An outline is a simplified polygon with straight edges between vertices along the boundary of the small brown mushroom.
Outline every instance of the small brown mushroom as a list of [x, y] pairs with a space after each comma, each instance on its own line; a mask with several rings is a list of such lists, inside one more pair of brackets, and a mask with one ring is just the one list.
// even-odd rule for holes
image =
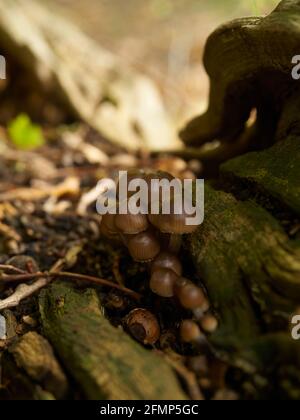
[[149, 219], [152, 225], [159, 229], [163, 233], [175, 234], [179, 235], [188, 234], [194, 233], [198, 226], [194, 225], [187, 225], [186, 220], [191, 215], [187, 215], [184, 211], [180, 214], [167, 214], [149, 215]]
[[100, 232], [103, 236], [112, 241], [117, 243], [121, 243], [121, 240], [119, 235], [116, 229], [113, 221], [115, 216], [107, 214], [108, 215], [103, 216], [102, 219], [100, 226]]
[[202, 339], [203, 335], [197, 323], [191, 320], [185, 320], [181, 323], [180, 328], [180, 335], [183, 342], [190, 343], [195, 343], [199, 341], [199, 339]]
[[173, 270], [162, 268], [160, 268], [153, 271], [150, 282], [150, 287], [153, 292], [162, 297], [168, 298], [174, 296], [174, 288], [176, 281], [178, 277]]
[[161, 252], [156, 258], [153, 262], [151, 266], [151, 272], [155, 271], [157, 269], [163, 268], [171, 270], [175, 272], [178, 276], [182, 276], [182, 265], [179, 259], [174, 254], [167, 252]]
[[144, 180], [145, 176], [145, 171], [141, 169], [134, 169], [129, 171], [126, 173], [127, 181], [125, 185], [125, 175], [119, 179], [117, 186], [117, 196], [118, 200], [120, 197], [119, 190], [120, 184], [122, 185], [124, 184], [127, 190], [127, 196], [130, 197], [135, 193], [133, 192], [128, 190], [130, 182], [136, 180]]
[[207, 355], [211, 354], [211, 349], [208, 341], [206, 337], [201, 331], [198, 325], [195, 321], [191, 320], [185, 320], [181, 323], [180, 330], [180, 336], [183, 342], [187, 343], [191, 343], [195, 345], [203, 354]]
[[182, 240], [182, 235], [194, 233], [197, 228], [197, 225], [187, 225], [187, 218], [192, 217], [186, 213], [183, 206], [182, 212], [179, 214], [175, 214], [175, 205], [171, 206], [171, 210], [170, 214], [150, 214], [148, 217], [151, 224], [155, 227], [161, 232], [165, 234], [170, 234], [169, 246], [168, 247], [169, 251], [176, 254], [180, 251]]
[[188, 280], [186, 279], [180, 279], [180, 282], [177, 282], [176, 289], [176, 294], [182, 306], [187, 309], [194, 310], [202, 307], [207, 305], [207, 300], [202, 289], [198, 287]]
[[202, 318], [200, 323], [201, 325], [202, 330], [207, 333], [210, 334], [214, 333], [217, 330], [218, 326], [218, 320], [213, 315], [207, 314]]
[[147, 174], [146, 174], [144, 178], [147, 183], [148, 187], [148, 203], [150, 207], [153, 200], [155, 200], [157, 196], [159, 200], [159, 208], [163, 200], [163, 192], [157, 182], [153, 182], [153, 181], [157, 181], [161, 182], [161, 181], [165, 180], [170, 182], [176, 179], [173, 175], [169, 174], [168, 172], [158, 171], [156, 172], [151, 172]]
[[130, 312], [126, 319], [126, 327], [132, 336], [138, 341], [146, 345], [153, 345], [157, 342], [160, 337], [160, 327], [157, 319], [152, 313], [145, 309], [137, 308]]
[[140, 262], [146, 262], [151, 261], [159, 254], [160, 250], [160, 245], [159, 241], [155, 235], [155, 234], [148, 230], [139, 234], [128, 238], [127, 246], [132, 257], [135, 261]]
[[127, 214], [125, 215], [119, 214], [114, 217], [115, 218], [114, 222], [117, 229], [124, 234], [130, 235], [135, 234], [133, 235], [138, 234], [147, 230], [149, 226], [149, 223], [146, 215], [140, 214], [135, 215]]

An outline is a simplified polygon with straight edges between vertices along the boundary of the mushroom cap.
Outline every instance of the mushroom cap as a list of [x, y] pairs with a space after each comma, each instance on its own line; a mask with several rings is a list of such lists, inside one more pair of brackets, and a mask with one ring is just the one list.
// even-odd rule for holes
[[160, 250], [160, 243], [159, 241], [153, 232], [148, 230], [148, 231], [138, 234], [128, 238], [127, 246], [132, 257], [135, 261], [140, 262], [144, 262], [151, 261], [159, 254]]
[[198, 341], [202, 336], [203, 335], [197, 323], [191, 320], [183, 320], [180, 326], [180, 334], [182, 341], [187, 342], [185, 343], [190, 343]]
[[178, 276], [182, 276], [182, 265], [179, 259], [174, 254], [167, 252], [161, 252], [156, 258], [153, 262], [151, 266], [151, 270], [152, 274], [155, 270], [163, 268], [171, 270], [175, 272]]
[[112, 232], [107, 228], [106, 224], [100, 224], [100, 234], [111, 241], [116, 243], [117, 244], [121, 244], [122, 242], [120, 237], [119, 234]]
[[[145, 180], [145, 177], [146, 173], [144, 170], [140, 169], [133, 169], [127, 172], [127, 185], [126, 183], [127, 191], [127, 196], [129, 197], [133, 195], [135, 193], [131, 191], [128, 191], [128, 188], [131, 181], [136, 180]], [[120, 178], [117, 185], [117, 196], [118, 200], [120, 196], [119, 193], [119, 189], [120, 183], [123, 179], [124, 176]]]
[[124, 215], [119, 214], [115, 216], [115, 224], [116, 228], [124, 234], [132, 235], [133, 234], [138, 234], [147, 230], [149, 226], [149, 223], [146, 215], [141, 214], [133, 215], [130, 214]]
[[176, 290], [176, 294], [182, 306], [187, 309], [193, 310], [201, 307], [207, 303], [207, 299], [202, 289], [198, 287], [191, 282], [186, 279], [181, 280], [180, 278], [181, 282], [177, 283], [175, 290]]
[[198, 227], [197, 225], [187, 225], [186, 219], [191, 216], [189, 216], [183, 212], [182, 214], [162, 214], [154, 215], [150, 214], [148, 217], [151, 224], [162, 232], [162, 233], [177, 234], [181, 235], [194, 233]]
[[108, 214], [103, 215], [102, 218], [101, 223], [101, 227], [103, 227], [105, 232], [109, 232], [112, 234], [117, 234], [118, 232], [118, 231], [115, 225], [115, 216], [116, 215], [107, 213]]
[[217, 330], [218, 326], [218, 322], [217, 318], [210, 314], [206, 314], [201, 320], [201, 328], [202, 328], [204, 332], [211, 334], [215, 332]]
[[175, 272], [169, 269], [161, 268], [153, 271], [150, 281], [150, 287], [153, 292], [158, 295], [162, 297], [169, 298], [174, 296], [174, 288], [176, 281], [178, 277]]
[[158, 195], [159, 203], [159, 209], [163, 200], [163, 192], [162, 190], [157, 183], [151, 181], [161, 181], [165, 180], [169, 182], [174, 181], [176, 178], [172, 175], [167, 172], [159, 171], [155, 172], [150, 172], [146, 174], [144, 178], [147, 183], [148, 187], [148, 200], [149, 212], [150, 212], [152, 203], [156, 198]]

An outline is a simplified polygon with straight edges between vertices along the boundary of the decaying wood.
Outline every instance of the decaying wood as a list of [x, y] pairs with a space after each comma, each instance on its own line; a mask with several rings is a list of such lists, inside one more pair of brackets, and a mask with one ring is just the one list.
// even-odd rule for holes
[[54, 395], [50, 392], [45, 390], [26, 374], [25, 370], [20, 369], [17, 365], [12, 355], [7, 352], [2, 355], [1, 360], [1, 377], [2, 383], [0, 389], [0, 399], [3, 400], [42, 400], [55, 400]]
[[178, 144], [175, 133], [157, 89], [149, 79], [128, 68], [111, 53], [102, 48], [82, 33], [74, 26], [48, 10], [39, 2], [32, 0], [3, 0], [0, 4], [0, 43], [4, 56], [6, 51], [26, 69], [21, 77], [26, 78], [26, 70], [30, 75], [30, 80], [34, 76], [47, 94], [57, 97], [75, 116], [81, 118], [112, 141], [128, 149], [134, 150], [142, 148], [152, 150], [161, 150], [173, 148]]
[[1, 300], [0, 301], [0, 311], [3, 311], [5, 309], [16, 307], [20, 304], [21, 301], [32, 295], [47, 285], [52, 280], [48, 278], [42, 278], [30, 285], [24, 284], [19, 285], [16, 289], [12, 295], [5, 299]]
[[[287, 373], [282, 381], [272, 385], [288, 398], [293, 398], [300, 386], [293, 383], [292, 375], [300, 373], [300, 350], [299, 343], [293, 340], [290, 333], [290, 321], [292, 313], [298, 305], [300, 288], [300, 249], [299, 242], [290, 240], [276, 219], [262, 207], [251, 201], [239, 201], [230, 194], [214, 190], [208, 187], [206, 191], [206, 219], [203, 226], [190, 239], [187, 245], [199, 274], [207, 289], [208, 293], [219, 319], [219, 328], [211, 338], [211, 342], [218, 354], [234, 365], [253, 375], [258, 372], [262, 375], [272, 375], [279, 369], [283, 370], [288, 366], [293, 366], [293, 374]], [[283, 388], [288, 384], [288, 390]]]
[[66, 377], [56, 359], [53, 353], [53, 351], [46, 339], [35, 332], [31, 332], [26, 334], [17, 342], [9, 348], [9, 352], [13, 355], [18, 367], [23, 368], [31, 379], [43, 385], [44, 389], [54, 395], [59, 399], [65, 398], [68, 386]]
[[85, 395], [90, 399], [121, 399], [125, 400], [140, 399], [185, 399], [186, 397], [182, 391], [173, 372], [164, 360], [150, 351], [144, 349], [121, 330], [114, 328], [104, 316], [96, 291], [91, 289], [83, 291], [74, 289], [69, 283], [55, 282], [46, 290], [42, 291], [39, 301], [43, 330], [71, 375], [80, 385]]

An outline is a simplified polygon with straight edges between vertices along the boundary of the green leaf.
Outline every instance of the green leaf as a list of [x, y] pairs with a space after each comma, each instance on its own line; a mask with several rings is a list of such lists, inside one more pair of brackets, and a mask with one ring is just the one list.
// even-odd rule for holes
[[38, 125], [33, 124], [31, 120], [27, 114], [21, 114], [11, 121], [8, 127], [8, 132], [11, 139], [17, 148], [25, 150], [29, 150], [37, 148], [42, 146], [46, 143], [41, 129]]

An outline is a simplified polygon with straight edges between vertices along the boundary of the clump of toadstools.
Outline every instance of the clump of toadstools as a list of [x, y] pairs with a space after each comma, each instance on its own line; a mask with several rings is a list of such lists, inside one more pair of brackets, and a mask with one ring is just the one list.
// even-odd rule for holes
[[[167, 199], [171, 200], [170, 214], [151, 214], [150, 204], [152, 196], [159, 197], [159, 209], [163, 206], [164, 198], [160, 189], [157, 195], [153, 194], [153, 185], [152, 180], [175, 180], [169, 173], [161, 172], [146, 172], [139, 170], [131, 172], [128, 176], [128, 183], [135, 178], [145, 180], [148, 186], [149, 196], [147, 214], [118, 214], [114, 215], [108, 214], [102, 217], [101, 230], [103, 235], [110, 239], [122, 241], [128, 249], [131, 256], [136, 262], [149, 264], [150, 287], [153, 293], [164, 298], [174, 298], [178, 300], [182, 307], [192, 312], [193, 319], [184, 320], [179, 328], [182, 341], [189, 342], [202, 345], [205, 338], [202, 332], [211, 333], [215, 331], [218, 325], [216, 318], [209, 313], [209, 302], [203, 290], [188, 279], [183, 276], [183, 267], [178, 256], [181, 246], [182, 235], [194, 233], [198, 226], [186, 225], [186, 218], [192, 216], [185, 213], [185, 206], [180, 214], [174, 211], [172, 204], [175, 196], [171, 194]], [[145, 344], [153, 344], [159, 339], [159, 325], [152, 314], [143, 309], [136, 309], [127, 316], [127, 322], [130, 331], [137, 339]]]

